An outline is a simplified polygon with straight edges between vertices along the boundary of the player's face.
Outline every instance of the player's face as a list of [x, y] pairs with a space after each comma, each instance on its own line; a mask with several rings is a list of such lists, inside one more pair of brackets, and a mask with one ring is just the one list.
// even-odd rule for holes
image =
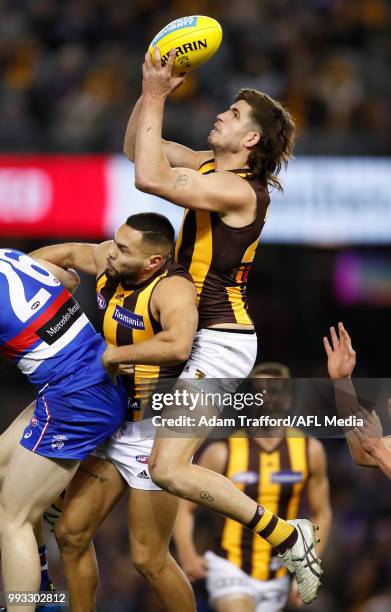
[[258, 381], [252, 380], [252, 384], [262, 390], [263, 394], [263, 404], [259, 409], [260, 413], [276, 416], [281, 416], [284, 414], [289, 412], [292, 406], [292, 398], [291, 383], [290, 379], [275, 377], [273, 376], [260, 374], [260, 375], [254, 377]]
[[208, 137], [208, 143], [213, 150], [222, 150], [236, 153], [249, 146], [256, 144], [260, 136], [259, 132], [254, 128], [254, 124], [250, 116], [251, 108], [245, 100], [239, 100], [230, 106], [228, 110], [217, 115], [215, 124]]
[[119, 281], [123, 280], [132, 283], [137, 283], [147, 269], [150, 256], [144, 243], [142, 233], [132, 228], [125, 224], [122, 224], [115, 233], [113, 241], [107, 257], [107, 261], [105, 273], [109, 278], [113, 278]]

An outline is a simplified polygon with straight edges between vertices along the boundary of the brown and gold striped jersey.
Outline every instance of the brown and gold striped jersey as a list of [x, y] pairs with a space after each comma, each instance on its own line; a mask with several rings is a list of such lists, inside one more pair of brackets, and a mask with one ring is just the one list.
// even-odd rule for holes
[[[155, 320], [151, 311], [150, 304], [152, 293], [157, 284], [164, 278], [176, 275], [183, 277], [191, 281], [191, 277], [182, 266], [170, 262], [159, 270], [150, 278], [138, 285], [123, 285], [116, 280], [108, 278], [105, 273], [98, 277], [96, 285], [100, 330], [108, 344], [119, 346], [142, 342], [149, 339], [162, 330], [160, 323]], [[163, 378], [176, 378], [180, 374], [184, 364], [180, 364], [176, 366], [164, 367], [157, 365], [150, 365], [136, 364], [132, 375], [123, 377], [130, 399], [141, 400], [144, 393], [157, 380]], [[137, 421], [140, 417], [140, 409], [136, 407], [132, 418]]]
[[[266, 507], [275, 514], [285, 519], [293, 519], [297, 517], [303, 490], [305, 488], [309, 473], [308, 456], [308, 439], [304, 437], [285, 437], [271, 453], [262, 449], [252, 438], [233, 436], [226, 440], [228, 447], [228, 458], [225, 474], [239, 489], [259, 504]], [[259, 536], [233, 520], [221, 517], [219, 530], [214, 549], [215, 553], [236, 565], [253, 578], [261, 580], [269, 580], [283, 576], [288, 572], [281, 564], [271, 545]], [[299, 432], [295, 432], [295, 436], [300, 436]]]
[[[246, 283], [265, 220], [267, 208], [270, 200], [267, 188], [257, 179], [252, 177], [248, 170], [231, 170], [249, 183], [256, 193], [257, 203], [257, 212], [255, 220], [247, 226], [236, 228], [228, 226], [216, 212], [186, 209], [182, 225], [176, 246], [176, 260], [189, 271], [197, 288], [199, 316], [199, 329], [220, 323], [235, 323], [247, 325], [253, 324], [247, 312]], [[214, 159], [202, 164], [200, 171], [203, 175], [215, 172]]]

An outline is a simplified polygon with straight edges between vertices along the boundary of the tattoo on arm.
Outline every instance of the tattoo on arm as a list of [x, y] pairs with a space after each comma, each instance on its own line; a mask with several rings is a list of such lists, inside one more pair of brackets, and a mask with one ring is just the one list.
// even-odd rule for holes
[[214, 498], [207, 492], [209, 491], [202, 491], [200, 494], [200, 498], [204, 501], [209, 502], [213, 502], [214, 500]]
[[174, 184], [174, 189], [176, 189], [178, 187], [184, 187], [187, 185], [189, 176], [185, 174], [181, 174], [176, 180]]

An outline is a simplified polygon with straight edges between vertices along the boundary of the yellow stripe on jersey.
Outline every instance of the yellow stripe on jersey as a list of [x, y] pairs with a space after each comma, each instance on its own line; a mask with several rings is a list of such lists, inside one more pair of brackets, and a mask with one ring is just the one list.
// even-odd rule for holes
[[301, 492], [305, 484], [308, 477], [308, 467], [306, 449], [306, 437], [296, 437], [294, 438], [286, 437], [287, 442], [292, 471], [303, 472], [303, 479], [293, 485], [293, 494], [287, 509], [287, 519], [296, 519], [299, 506]]
[[247, 249], [242, 259], [241, 264], [236, 274], [235, 280], [239, 283], [243, 283], [247, 279], [243, 278], [248, 275], [249, 269], [250, 264], [253, 262], [255, 255], [256, 250], [259, 243], [260, 238], [257, 238]]
[[175, 248], [175, 261], [178, 261], [178, 258], [179, 250], [182, 244], [183, 234], [183, 230], [187, 215], [188, 215], [190, 209], [186, 209], [184, 213], [180, 230], [176, 243]]
[[190, 265], [189, 272], [192, 277], [196, 287], [198, 299], [199, 300], [205, 280], [210, 268], [213, 252], [213, 240], [211, 224], [211, 217], [209, 211], [195, 211], [196, 217], [196, 236], [191, 264]]
[[[148, 305], [153, 290], [160, 279], [166, 276], [167, 272], [155, 279], [139, 294], [134, 308], [135, 312], [144, 313], [144, 323], [145, 329], [133, 329], [133, 344], [135, 344], [148, 340], [154, 336], [154, 332], [148, 311]], [[151, 389], [149, 383], [159, 378], [160, 370], [160, 366], [150, 365], [146, 365], [136, 364], [134, 372], [135, 397], [142, 400], [144, 394], [147, 398]]]
[[[272, 482], [272, 473], [280, 471], [280, 451], [277, 449], [270, 453], [260, 452], [260, 467], [258, 489], [258, 504], [265, 507], [273, 513], [278, 515], [278, 503], [280, 498], [281, 484]], [[272, 547], [267, 541], [254, 534], [252, 563], [253, 569], [251, 577], [261, 580], [267, 580], [269, 577], [269, 569]]]
[[145, 329], [133, 329], [133, 345], [149, 339], [154, 336], [154, 332], [150, 318], [148, 315], [148, 305], [151, 294], [157, 283], [160, 279], [164, 277], [167, 273], [159, 276], [144, 289], [140, 293], [137, 299], [134, 310], [136, 312], [144, 313], [144, 325]]
[[[221, 545], [227, 552], [227, 560], [240, 567], [242, 560], [241, 544], [243, 527], [240, 523], [231, 519], [226, 519], [224, 526]], [[226, 477], [231, 480], [235, 474], [248, 471], [249, 461], [249, 438], [228, 438], [229, 448], [229, 460]], [[235, 486], [243, 492], [245, 484], [235, 482]]]
[[239, 324], [252, 325], [253, 323], [248, 314], [244, 306], [241, 288], [240, 286], [236, 286], [232, 287], [226, 287], [226, 290], [229, 302], [230, 302], [233, 313], [237, 323]]
[[210, 172], [211, 170], [215, 170], [215, 164], [214, 160], [206, 162], [204, 164], [203, 163], [199, 169], [199, 171], [202, 175], [203, 174]]
[[[206, 211], [195, 211], [196, 223], [196, 234], [193, 254], [189, 270], [197, 289], [197, 295], [199, 300], [203, 285], [210, 268], [213, 252], [213, 242], [210, 213]], [[178, 256], [180, 248], [182, 244], [183, 234], [183, 230], [189, 209], [186, 209], [178, 238], [176, 243], [175, 254], [176, 261], [178, 261]], [[215, 169], [215, 165], [214, 160], [205, 162], [199, 169], [199, 173], [204, 174]]]
[[[107, 344], [117, 345], [117, 331], [118, 323], [113, 318], [113, 314], [116, 306], [123, 306], [125, 299], [133, 293], [133, 290], [125, 290], [120, 283], [117, 285], [115, 293], [107, 305], [103, 322], [103, 334]], [[107, 277], [104, 273], [97, 281], [97, 289], [99, 292], [103, 288], [107, 281]]]
[[242, 260], [242, 264], [251, 263], [253, 262], [255, 255], [256, 250], [259, 243], [260, 238], [257, 238], [247, 249], [244, 255]]

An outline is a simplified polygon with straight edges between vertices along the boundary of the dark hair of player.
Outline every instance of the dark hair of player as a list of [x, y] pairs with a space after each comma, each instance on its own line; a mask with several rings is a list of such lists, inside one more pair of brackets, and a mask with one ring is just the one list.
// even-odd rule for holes
[[143, 236], [143, 240], [154, 246], [164, 247], [169, 252], [173, 248], [175, 236], [174, 228], [168, 219], [163, 215], [156, 213], [138, 213], [128, 217], [126, 224], [133, 229], [140, 231]]
[[286, 378], [290, 378], [291, 375], [288, 367], [280, 363], [274, 362], [265, 362], [256, 365], [251, 372], [250, 377], [262, 375], [266, 377], [268, 376], [273, 377]]
[[282, 191], [281, 181], [277, 177], [283, 164], [286, 168], [293, 151], [295, 125], [290, 113], [279, 103], [266, 94], [253, 89], [241, 89], [234, 101], [244, 100], [251, 108], [251, 118], [261, 131], [261, 140], [249, 151], [248, 164], [253, 176], [259, 178], [264, 184]]

